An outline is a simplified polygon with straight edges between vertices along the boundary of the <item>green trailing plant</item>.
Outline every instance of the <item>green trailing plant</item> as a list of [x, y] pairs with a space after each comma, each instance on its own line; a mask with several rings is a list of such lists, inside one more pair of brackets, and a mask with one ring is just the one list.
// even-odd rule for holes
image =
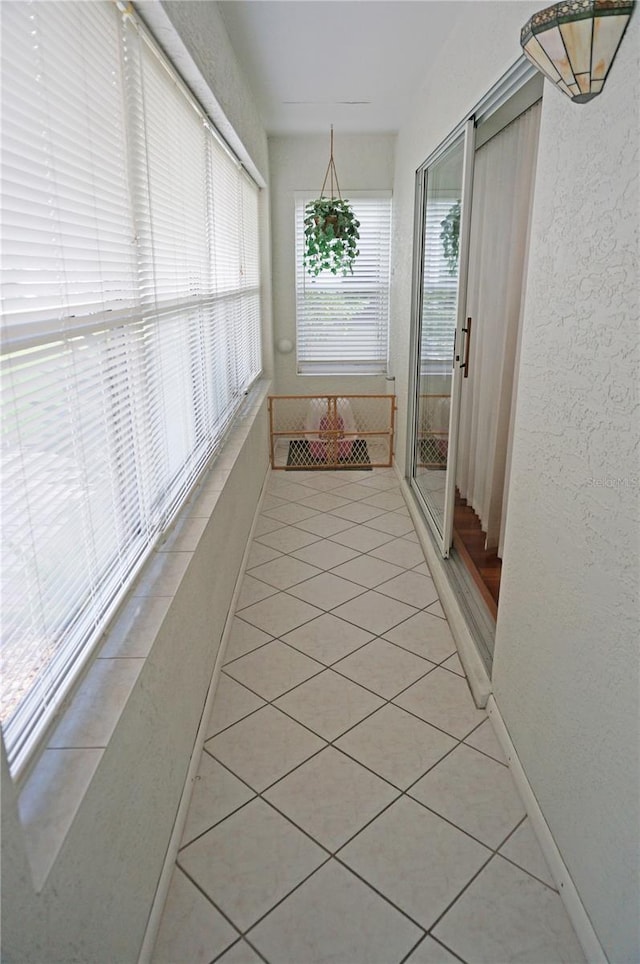
[[308, 273], [315, 276], [326, 270], [335, 275], [340, 272], [344, 275], [353, 272], [353, 265], [358, 254], [359, 224], [348, 201], [340, 198], [321, 197], [307, 203], [305, 207], [304, 231], [305, 241], [304, 264]]
[[461, 202], [457, 201], [452, 205], [447, 215], [441, 222], [441, 226], [442, 230], [440, 235], [443, 245], [443, 249], [444, 257], [447, 263], [450, 275], [455, 275], [458, 266], [459, 250], [459, 240], [461, 209]]
[[[333, 154], [333, 126], [331, 126], [330, 158], [319, 198], [308, 202], [305, 207], [304, 230], [304, 266], [310, 275], [317, 276], [323, 271], [329, 271], [334, 275], [340, 273], [346, 275], [353, 272], [353, 265], [359, 253], [357, 246], [360, 222], [356, 219], [349, 202], [341, 198]], [[325, 196], [324, 192], [328, 178], [330, 182], [330, 197]], [[337, 191], [337, 197], [334, 196], [334, 184]]]

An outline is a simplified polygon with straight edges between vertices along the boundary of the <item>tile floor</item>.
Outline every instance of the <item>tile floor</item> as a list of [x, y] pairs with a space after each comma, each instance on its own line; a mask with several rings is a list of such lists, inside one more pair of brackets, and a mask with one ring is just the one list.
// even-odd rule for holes
[[469, 964], [576, 964], [585, 960], [534, 836], [486, 714], [474, 706], [453, 641], [394, 473], [390, 470], [272, 473], [255, 533], [186, 825], [154, 952], [153, 964], [257, 964], [446, 964], [460, 960]]

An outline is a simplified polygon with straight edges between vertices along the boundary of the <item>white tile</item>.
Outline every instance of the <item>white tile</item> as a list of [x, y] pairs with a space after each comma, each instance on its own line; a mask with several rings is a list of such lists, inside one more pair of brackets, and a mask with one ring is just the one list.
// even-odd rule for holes
[[383, 514], [384, 510], [371, 506], [356, 502], [350, 502], [345, 505], [334, 509], [333, 515], [352, 521], [354, 523], [364, 523], [374, 519]]
[[500, 853], [518, 865], [523, 869], [552, 887], [556, 886], [536, 837], [527, 818], [516, 830], [501, 848]]
[[399, 490], [398, 480], [395, 473], [389, 474], [380, 473], [380, 470], [375, 470], [368, 478], [361, 480], [361, 484], [378, 491], [393, 490]]
[[245, 940], [240, 940], [235, 944], [221, 957], [216, 960], [216, 964], [264, 964], [263, 959], [257, 955]]
[[443, 667], [460, 676], [465, 677], [465, 673], [458, 655], [456, 652], [441, 664]]
[[358, 556], [358, 552], [329, 540], [324, 539], [309, 546], [296, 550], [291, 554], [295, 557], [325, 570], [330, 569]]
[[388, 541], [384, 544], [370, 550], [371, 555], [402, 567], [408, 569], [424, 561], [424, 555], [420, 546], [411, 544], [406, 538], [402, 537]]
[[325, 745], [324, 741], [273, 707], [266, 706], [207, 742], [207, 750], [255, 790], [262, 791], [319, 750]]
[[282, 556], [280, 552], [276, 550], [257, 542], [253, 542], [247, 560], [247, 571], [251, 571], [255, 567]]
[[465, 743], [487, 754], [499, 762], [506, 765], [508, 761], [495, 735], [492, 724], [490, 720], [486, 720], [482, 725], [478, 727], [470, 734], [465, 739]]
[[372, 496], [372, 491], [370, 487], [364, 485], [360, 482], [349, 482], [334, 491], [337, 496], [356, 501]]
[[234, 679], [267, 700], [271, 701], [322, 670], [324, 666], [279, 640], [273, 641], [226, 666], [225, 671]]
[[323, 492], [310, 495], [307, 494], [307, 497], [300, 500], [302, 505], [312, 508], [317, 512], [330, 512], [339, 507], [347, 504], [348, 500], [339, 497], [330, 492]]
[[335, 609], [334, 614], [358, 626], [375, 634], [381, 634], [416, 613], [416, 609], [396, 600], [391, 599], [374, 591], [369, 591]]
[[442, 619], [446, 619], [446, 615], [444, 611], [440, 602], [439, 601], [434, 603], [428, 607], [428, 612]]
[[413, 571], [420, 573], [423, 575], [431, 577], [431, 573], [425, 561], [416, 566], [412, 567]]
[[318, 537], [311, 533], [305, 532], [299, 528], [292, 526], [282, 526], [274, 531], [270, 531], [265, 534], [260, 534], [258, 538], [259, 542], [272, 548], [284, 553], [288, 553], [318, 541]]
[[404, 571], [399, 567], [375, 558], [369, 555], [361, 555], [333, 569], [334, 574], [345, 578], [371, 589]]
[[242, 583], [236, 606], [238, 611], [274, 594], [276, 590], [272, 585], [268, 585], [264, 582], [256, 578], [249, 574], [245, 573]]
[[276, 559], [258, 566], [252, 570], [251, 575], [271, 585], [283, 590], [320, 573], [321, 569], [288, 555], [283, 555]]
[[316, 576], [290, 588], [290, 594], [322, 609], [328, 611], [357, 596], [364, 592], [364, 588], [354, 583], [341, 578], [332, 573], [324, 572]]
[[413, 571], [407, 571], [378, 586], [377, 591], [420, 609], [424, 608], [437, 600], [438, 596], [434, 583], [430, 578]]
[[316, 617], [321, 615], [321, 610], [291, 596], [281, 592], [241, 611], [241, 615], [244, 620], [275, 637], [279, 637]]
[[332, 514], [326, 513], [322, 514], [316, 514], [307, 519], [297, 523], [297, 527], [322, 537], [327, 537], [352, 527], [354, 523], [348, 519], [340, 518]]
[[385, 637], [400, 646], [436, 663], [440, 663], [456, 651], [455, 643], [447, 622], [434, 616], [429, 612], [420, 612], [385, 633]]
[[99, 659], [94, 662], [48, 742], [50, 748], [87, 748], [106, 747], [145, 663], [142, 658], [110, 659]]
[[256, 794], [205, 751], [201, 755], [199, 770], [195, 779], [187, 817], [181, 841], [182, 848], [253, 798]]
[[271, 636], [236, 616], [233, 620], [231, 632], [227, 643], [224, 660], [225, 664], [255, 649], [271, 640]]
[[267, 493], [264, 498], [261, 507], [263, 511], [279, 506], [287, 504], [285, 500], [281, 499]]
[[394, 702], [428, 722], [461, 740], [470, 733], [486, 716], [485, 712], [476, 708], [467, 684], [465, 680], [449, 672], [438, 667], [423, 679], [398, 696]]
[[328, 669], [302, 684], [276, 701], [276, 706], [325, 739], [331, 741], [382, 705], [383, 701], [367, 690]]
[[525, 811], [509, 770], [480, 752], [464, 745], [460, 745], [411, 788], [410, 795], [493, 849], [500, 845], [525, 816]]
[[254, 538], [264, 535], [285, 527], [285, 524], [281, 522], [264, 515], [261, 515], [256, 522], [253, 532], [254, 534]]
[[366, 499], [366, 503], [370, 505], [382, 508], [389, 511], [403, 507], [406, 505], [404, 498], [399, 491], [389, 490], [373, 495]]
[[316, 510], [302, 505], [299, 503], [281, 503], [279, 506], [263, 509], [263, 514], [269, 517], [288, 524], [294, 524], [310, 517], [316, 514]]
[[145, 658], [149, 653], [171, 604], [171, 597], [133, 597], [124, 606], [107, 633], [105, 643], [98, 655], [105, 658], [120, 657], [138, 657]]
[[[401, 538], [403, 538], [410, 542], [418, 544], [420, 540], [419, 539], [416, 532], [414, 530], [413, 532], [409, 532]], [[399, 509], [395, 511], [400, 511]]]
[[352, 652], [373, 638], [372, 634], [340, 619], [331, 614], [324, 614], [281, 638], [289, 644], [326, 665], [330, 665]]
[[304, 484], [310, 488], [319, 491], [328, 491], [339, 488], [345, 484], [345, 477], [342, 473], [334, 471], [328, 472], [317, 471], [309, 474]]
[[389, 541], [391, 537], [386, 533], [379, 533], [364, 525], [355, 525], [345, 531], [331, 536], [332, 541], [356, 550], [359, 552], [368, 552], [377, 548]]
[[434, 669], [433, 664], [397, 647], [383, 639], [377, 638], [334, 665], [335, 670], [375, 692], [386, 699], [390, 699], [424, 675]]
[[371, 528], [381, 531], [389, 533], [395, 536], [402, 536], [409, 532], [413, 531], [413, 523], [409, 517], [402, 515], [397, 512], [387, 512], [372, 519], [367, 523]]
[[326, 853], [289, 822], [261, 800], [254, 800], [222, 822], [182, 851], [179, 857], [180, 865], [207, 895], [240, 930], [245, 931], [326, 859]]
[[296, 501], [303, 499], [309, 495], [308, 489], [302, 484], [298, 482], [293, 482], [290, 477], [279, 475], [271, 479], [268, 484], [268, 492], [285, 501]]
[[387, 964], [402, 961], [422, 933], [416, 926], [346, 869], [335, 861], [331, 861], [320, 869], [255, 928], [248, 936], [267, 960], [281, 964]]
[[478, 964], [493, 964], [497, 961], [516, 961], [523, 964], [581, 964], [585, 959], [560, 898], [555, 892], [497, 855], [475, 880], [434, 929], [434, 935], [461, 956]]
[[[406, 960], [406, 964], [460, 964], [460, 959], [447, 951], [443, 946], [427, 935], [416, 949]], [[226, 955], [222, 960], [226, 961]]]
[[363, 827], [398, 795], [398, 791], [357, 763], [331, 747], [327, 748], [264, 793], [265, 798], [324, 847], [334, 852]]
[[224, 671], [220, 676], [215, 693], [210, 717], [207, 726], [205, 738], [206, 740], [263, 706], [265, 701], [254, 693], [231, 678]]
[[386, 705], [347, 733], [336, 742], [336, 746], [399, 788], [404, 790], [435, 764], [456, 745], [456, 741], [452, 738], [394, 705]]
[[173, 873], [152, 957], [152, 964], [175, 964], [179, 961], [187, 961], [191, 964], [207, 964], [238, 938], [238, 933], [177, 866]]
[[358, 874], [426, 929], [430, 928], [455, 897], [477, 872], [490, 855], [490, 851], [428, 810], [403, 796], [378, 817], [340, 852], [340, 858]]

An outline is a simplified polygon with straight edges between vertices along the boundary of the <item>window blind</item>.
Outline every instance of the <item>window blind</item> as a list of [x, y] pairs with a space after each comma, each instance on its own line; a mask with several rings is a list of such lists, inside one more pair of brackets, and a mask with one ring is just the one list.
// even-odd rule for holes
[[391, 192], [378, 192], [365, 196], [357, 192], [346, 194], [360, 223], [359, 255], [355, 262], [353, 274], [344, 276], [323, 272], [316, 277], [310, 276], [304, 268], [304, 210], [306, 202], [318, 196], [310, 193], [295, 195], [297, 353], [298, 372], [304, 374], [352, 373], [357, 374], [382, 373], [387, 371], [389, 308], [391, 216]]
[[452, 273], [444, 255], [443, 242], [441, 238], [442, 223], [459, 199], [453, 196], [436, 197], [431, 193], [428, 198], [425, 217], [425, 237], [423, 275], [423, 319], [428, 319], [428, 324], [423, 324], [421, 331], [421, 362], [424, 368], [429, 369], [433, 362], [445, 363], [447, 369], [451, 367], [456, 324], [456, 314], [458, 279], [457, 269]]
[[250, 384], [260, 372], [260, 295], [257, 188], [219, 140], [210, 123], [144, 29], [111, 2], [81, 4], [60, 2], [6, 3], [3, 7], [2, 92], [2, 401], [3, 405], [2, 724], [12, 771], [20, 769], [96, 643], [139, 568], [218, 447]]

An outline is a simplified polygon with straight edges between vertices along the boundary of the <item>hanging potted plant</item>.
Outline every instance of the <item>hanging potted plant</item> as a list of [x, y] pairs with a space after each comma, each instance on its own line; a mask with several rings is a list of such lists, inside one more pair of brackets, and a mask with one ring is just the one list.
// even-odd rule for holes
[[458, 266], [460, 221], [461, 213], [461, 203], [458, 199], [451, 207], [448, 212], [446, 217], [441, 222], [441, 230], [440, 239], [442, 240], [444, 257], [448, 265], [449, 273], [455, 276]]
[[[336, 274], [340, 272], [344, 275], [353, 272], [353, 265], [359, 253], [357, 246], [359, 238], [359, 222], [355, 217], [350, 203], [341, 197], [333, 155], [333, 127], [331, 127], [331, 146], [329, 163], [319, 198], [308, 202], [305, 207], [304, 231], [305, 239], [304, 264], [308, 273], [315, 276], [326, 270]], [[325, 196], [324, 192], [328, 178], [330, 182], [330, 197]], [[337, 192], [335, 197], [334, 186]]]

